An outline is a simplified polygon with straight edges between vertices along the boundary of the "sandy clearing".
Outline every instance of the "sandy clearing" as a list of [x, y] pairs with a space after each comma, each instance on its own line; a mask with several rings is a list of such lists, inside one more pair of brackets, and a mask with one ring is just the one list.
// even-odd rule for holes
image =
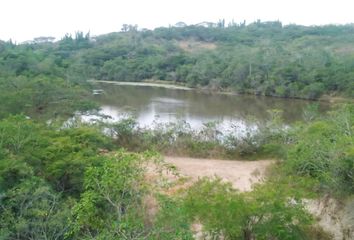
[[[178, 157], [164, 156], [164, 162], [177, 168], [175, 170], [169, 171], [159, 165], [151, 163], [146, 166], [147, 168], [146, 180], [152, 183], [159, 192], [169, 195], [173, 195], [183, 189], [190, 187], [198, 178], [205, 177], [213, 177], [217, 176], [232, 183], [233, 187], [241, 191], [248, 191], [252, 190], [252, 184], [260, 182], [264, 179], [265, 173], [268, 167], [276, 161], [270, 160], [248, 161], [227, 160], [209, 159], [203, 159], [184, 157]], [[154, 217], [158, 211], [158, 203], [154, 196], [148, 196], [145, 201], [146, 207], [148, 210], [148, 221], [154, 218]], [[197, 224], [192, 228], [200, 226]], [[203, 238], [195, 238], [198, 239], [205, 239]]]
[[208, 159], [204, 159], [181, 157], [174, 157], [166, 156], [165, 159], [166, 162], [172, 164], [177, 167], [177, 169], [183, 176], [190, 177], [194, 180], [196, 180], [201, 177], [212, 177], [217, 176], [223, 179], [223, 180], [231, 182], [234, 187], [241, 191], [250, 191], [253, 183], [256, 183], [262, 181], [267, 168], [270, 165], [275, 162], [271, 160], [245, 161], [228, 160]]
[[194, 90], [191, 88], [187, 87], [178, 85], [158, 83], [146, 82], [127, 82], [115, 81], [97, 80], [88, 80], [88, 82], [95, 83], [102, 83], [113, 84], [123, 86], [144, 86], [155, 87], [171, 89], [184, 90]]

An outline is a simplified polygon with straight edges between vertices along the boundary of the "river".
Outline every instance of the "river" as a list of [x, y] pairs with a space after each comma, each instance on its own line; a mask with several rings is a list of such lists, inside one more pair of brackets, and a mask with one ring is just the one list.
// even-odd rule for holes
[[[329, 109], [329, 104], [324, 102], [317, 102], [295, 99], [288, 99], [269, 97], [246, 95], [232, 95], [202, 92], [194, 90], [172, 89], [162, 87], [118, 85], [106, 83], [99, 83], [94, 86], [98, 89], [102, 89], [104, 93], [94, 96], [95, 101], [99, 102], [101, 106], [100, 114], [108, 115], [111, 121], [115, 121], [127, 116], [131, 115], [135, 116], [140, 126], [145, 127], [153, 127], [161, 123], [172, 122], [178, 120], [183, 120], [190, 124], [192, 128], [199, 128], [208, 122], [217, 122], [221, 129], [225, 130], [235, 127], [242, 130], [252, 127], [255, 122], [261, 122], [270, 119], [269, 110], [276, 109], [281, 110], [284, 123], [288, 125], [297, 121], [302, 121], [304, 109], [311, 104], [319, 104], [319, 111], [323, 112]], [[86, 119], [92, 119], [92, 116], [87, 116]]]

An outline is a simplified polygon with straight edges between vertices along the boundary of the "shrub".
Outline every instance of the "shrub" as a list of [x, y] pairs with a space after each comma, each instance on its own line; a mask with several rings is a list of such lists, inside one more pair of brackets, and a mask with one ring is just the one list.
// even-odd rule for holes
[[340, 192], [350, 194], [354, 192], [354, 157], [353, 153], [354, 145], [354, 105], [345, 105], [330, 113], [327, 117], [322, 120], [316, 120], [305, 125], [301, 125], [297, 130], [296, 137], [296, 141], [289, 151], [285, 164], [289, 171], [296, 174], [304, 176], [309, 176], [319, 180], [322, 189], [331, 192]]
[[306, 228], [311, 225], [312, 221], [310, 216], [304, 209], [300, 201], [288, 195], [288, 191], [282, 189], [271, 185], [267, 185], [256, 188], [253, 192], [247, 193], [240, 193], [233, 189], [230, 184], [222, 182], [220, 179], [212, 180], [205, 178], [200, 180], [187, 190], [183, 205], [192, 223], [193, 221], [200, 222], [203, 226], [203, 232], [213, 239], [242, 239], [246, 240], [257, 239], [306, 239]]

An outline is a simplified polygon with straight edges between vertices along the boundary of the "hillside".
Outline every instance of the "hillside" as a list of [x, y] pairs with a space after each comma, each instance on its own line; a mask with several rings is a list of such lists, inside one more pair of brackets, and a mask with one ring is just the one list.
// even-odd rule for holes
[[84, 81], [88, 79], [120, 81], [141, 81], [149, 79], [174, 81], [192, 87], [200, 87], [218, 90], [229, 90], [238, 92], [273, 96], [315, 99], [323, 95], [354, 97], [354, 25], [333, 25], [308, 27], [296, 25], [283, 25], [279, 22], [258, 22], [248, 24], [231, 24], [227, 27], [221, 23], [208, 26], [196, 25], [178, 27], [160, 28], [153, 30], [137, 30], [136, 26], [127, 25], [122, 31], [94, 37], [79, 32], [74, 36], [67, 35], [57, 42], [35, 41], [17, 46], [9, 42], [0, 42], [0, 71], [13, 75], [24, 75], [34, 76], [46, 74], [59, 76], [75, 81]]

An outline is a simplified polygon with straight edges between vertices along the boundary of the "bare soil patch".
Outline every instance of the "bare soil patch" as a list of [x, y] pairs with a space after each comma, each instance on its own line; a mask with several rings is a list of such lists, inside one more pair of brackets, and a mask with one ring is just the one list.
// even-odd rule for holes
[[194, 52], [202, 50], [212, 50], [217, 48], [217, 46], [215, 43], [205, 42], [193, 40], [187, 40], [183, 41], [179, 41], [177, 45], [185, 51], [190, 52]]
[[165, 157], [165, 161], [176, 166], [177, 170], [182, 176], [189, 177], [194, 181], [202, 177], [212, 177], [216, 176], [222, 179], [231, 183], [233, 187], [241, 191], [250, 191], [252, 187], [252, 184], [260, 182], [264, 179], [267, 167], [271, 165], [275, 161], [269, 160], [247, 161], [226, 160], [212, 159], [204, 159], [181, 157]]

